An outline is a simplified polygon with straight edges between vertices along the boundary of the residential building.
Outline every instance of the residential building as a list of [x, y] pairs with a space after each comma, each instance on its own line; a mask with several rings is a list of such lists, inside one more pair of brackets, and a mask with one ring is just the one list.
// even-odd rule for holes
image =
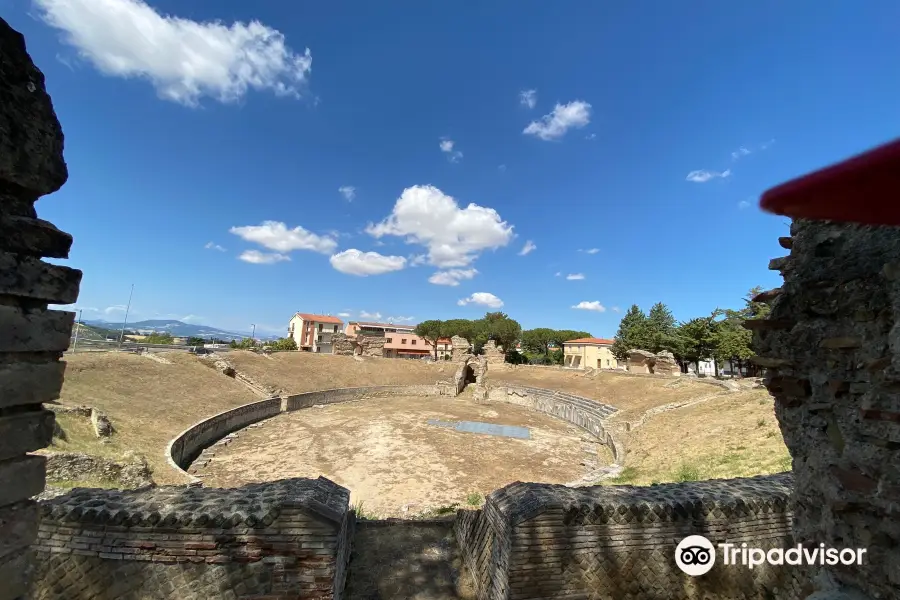
[[618, 369], [618, 362], [611, 350], [613, 340], [597, 338], [580, 338], [563, 343], [564, 361], [564, 366], [583, 369], [587, 368], [608, 369]]
[[293, 338], [299, 350], [321, 353], [332, 353], [333, 348], [332, 343], [334, 334], [339, 333], [343, 326], [343, 321], [330, 315], [319, 315], [304, 313], [296, 313], [289, 322], [289, 337]]
[[[350, 321], [345, 330], [347, 336], [367, 335], [385, 338], [385, 357], [392, 358], [423, 358], [429, 356], [434, 356], [434, 347], [423, 338], [414, 333], [416, 325], [405, 325], [385, 323]], [[443, 359], [444, 355], [450, 355], [452, 351], [451, 339], [445, 338], [437, 341], [438, 358]]]

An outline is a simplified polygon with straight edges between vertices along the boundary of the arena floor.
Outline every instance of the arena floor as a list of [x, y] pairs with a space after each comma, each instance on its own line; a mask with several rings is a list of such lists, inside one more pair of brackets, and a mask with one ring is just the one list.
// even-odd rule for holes
[[[606, 447], [589, 443], [586, 432], [563, 421], [523, 407], [498, 403], [477, 405], [466, 393], [456, 398], [436, 397], [373, 398], [305, 409], [283, 414], [240, 432], [226, 447], [218, 447], [214, 459], [200, 472], [206, 487], [228, 487], [283, 478], [324, 476], [351, 490], [351, 503], [363, 502], [365, 512], [381, 518], [408, 516], [457, 503], [465, 507], [471, 494], [485, 495], [502, 486], [517, 481], [564, 483], [579, 479], [590, 469], [585, 463], [607, 464], [611, 459]], [[471, 433], [427, 423], [431, 421], [472, 421], [529, 428], [530, 439]]]

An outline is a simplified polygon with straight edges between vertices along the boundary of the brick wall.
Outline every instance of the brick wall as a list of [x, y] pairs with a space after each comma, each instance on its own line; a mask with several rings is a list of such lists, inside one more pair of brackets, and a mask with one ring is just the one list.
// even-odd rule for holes
[[136, 492], [112, 490], [81, 489], [43, 504], [36, 554], [36, 575], [31, 597], [35, 600], [120, 600], [158, 598], [177, 600], [236, 599], [284, 600], [341, 598], [354, 516], [348, 509], [349, 491], [324, 478], [284, 480], [232, 489], [208, 489], [185, 487], [164, 487]]
[[713, 598], [793, 599], [804, 598], [809, 588], [807, 570], [797, 566], [748, 568], [721, 565], [721, 555], [710, 573], [696, 578], [683, 574], [673, 562], [677, 542], [688, 535], [702, 534], [714, 543], [729, 542], [763, 548], [784, 548], [792, 545], [789, 474], [753, 478], [657, 485], [641, 489], [629, 486], [576, 488], [552, 485], [516, 483], [491, 493], [481, 511], [459, 511], [455, 530], [466, 562], [473, 574], [480, 599], [507, 600], [566, 598], [657, 600]]
[[795, 536], [802, 542], [868, 549], [868, 559], [862, 567], [830, 568], [821, 580], [823, 591], [835, 584], [850, 585], [878, 598], [900, 598], [900, 376], [900, 228], [873, 227], [798, 220], [791, 225], [791, 236], [778, 240], [791, 254], [771, 260], [770, 269], [782, 271], [783, 287], [763, 293], [759, 299], [770, 303], [771, 311], [767, 319], [747, 322], [746, 326], [754, 331], [755, 362], [768, 369], [765, 383], [774, 398], [776, 415], [793, 460], [797, 499]]
[[80, 271], [44, 262], [40, 258], [67, 258], [73, 237], [38, 217], [33, 204], [41, 197], [56, 191], [67, 181], [67, 168], [63, 158], [63, 134], [46, 90], [44, 77], [28, 55], [23, 37], [0, 18], [0, 600], [18, 599], [25, 591], [30, 571], [27, 551], [37, 532], [37, 507], [29, 498], [43, 491], [45, 483], [45, 458], [27, 454], [50, 444], [55, 415], [41, 406], [58, 398], [66, 365], [59, 360], [69, 341], [75, 313], [49, 310], [48, 304], [70, 304], [76, 301], [82, 275]]

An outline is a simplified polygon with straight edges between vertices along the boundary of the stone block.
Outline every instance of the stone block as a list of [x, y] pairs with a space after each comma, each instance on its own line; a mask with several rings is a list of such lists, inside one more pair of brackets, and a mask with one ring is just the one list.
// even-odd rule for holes
[[4, 250], [29, 255], [56, 258], [68, 258], [73, 236], [56, 228], [52, 223], [39, 219], [0, 214], [0, 240], [3, 240]]
[[58, 304], [70, 304], [76, 302], [82, 275], [81, 271], [67, 267], [45, 263], [38, 258], [5, 252], [0, 252], [0, 294], [4, 294], [36, 299]]
[[0, 559], [0, 600], [20, 600], [26, 597], [27, 589], [29, 585], [30, 574], [32, 570], [30, 553], [18, 553]]
[[0, 417], [0, 460], [4, 460], [43, 448], [49, 445], [52, 438], [55, 420], [55, 414], [48, 410], [40, 410]]
[[44, 75], [34, 64], [27, 52], [24, 37], [0, 18], [0, 64], [4, 65], [0, 84], [0, 130], [5, 134], [0, 137], [0, 179], [28, 191], [36, 198], [56, 191], [64, 184], [68, 176], [66, 165], [62, 157], [63, 147], [63, 134], [45, 86]]
[[45, 486], [45, 470], [46, 458], [37, 454], [0, 462], [0, 506], [14, 503], [31, 497], [41, 493]]
[[27, 547], [37, 538], [39, 519], [39, 514], [37, 504], [31, 500], [0, 508], [0, 560], [15, 551], [19, 551]]
[[73, 312], [49, 310], [27, 313], [14, 307], [0, 305], [0, 352], [21, 352], [64, 351], [68, 348], [75, 316]]
[[54, 361], [41, 363], [12, 363], [0, 364], [0, 409], [11, 406], [49, 402], [57, 399], [63, 382], [66, 363], [62, 361]]

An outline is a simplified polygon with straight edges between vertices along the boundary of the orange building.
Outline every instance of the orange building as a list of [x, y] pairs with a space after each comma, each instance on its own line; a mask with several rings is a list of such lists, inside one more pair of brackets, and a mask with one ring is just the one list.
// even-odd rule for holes
[[[352, 321], [347, 324], [345, 332], [349, 336], [355, 336], [359, 334], [368, 335], [385, 338], [385, 357], [394, 358], [423, 358], [429, 356], [434, 356], [434, 347], [423, 338], [414, 333], [416, 325], [407, 325]], [[445, 338], [437, 341], [438, 359], [443, 359], [445, 355], [450, 355], [452, 350], [451, 339]]]
[[340, 333], [344, 321], [329, 315], [319, 315], [304, 313], [296, 313], [289, 322], [289, 337], [293, 338], [300, 350], [322, 353], [332, 353], [332, 338], [335, 333]]

